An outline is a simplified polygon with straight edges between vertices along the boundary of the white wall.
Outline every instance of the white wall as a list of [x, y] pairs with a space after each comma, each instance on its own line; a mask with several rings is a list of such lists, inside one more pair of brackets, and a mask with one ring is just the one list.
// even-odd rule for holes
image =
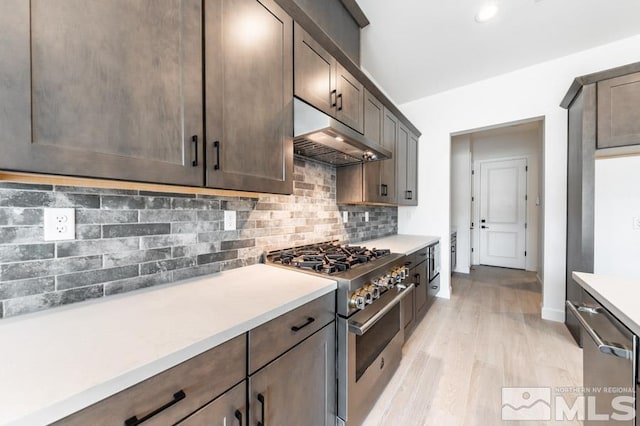
[[[566, 181], [567, 113], [559, 104], [571, 83], [576, 76], [630, 63], [640, 60], [640, 35], [610, 44], [441, 93], [401, 105], [403, 111], [422, 132], [419, 153], [419, 207], [399, 207], [399, 233], [441, 235], [444, 248], [449, 245], [450, 209], [449, 199], [450, 153], [451, 134], [534, 117], [545, 117], [544, 144], [545, 184], [543, 191], [545, 199], [544, 218], [545, 227], [544, 244], [544, 272], [542, 317], [559, 321], [564, 319], [566, 227]], [[444, 255], [442, 259], [441, 290], [439, 296], [450, 297], [450, 258]], [[395, 72], [392, 66], [388, 72]]]
[[[529, 271], [538, 271], [538, 231], [540, 206], [535, 204], [538, 199], [542, 206], [543, 200], [539, 190], [539, 166], [540, 150], [542, 142], [540, 133], [541, 121], [480, 132], [471, 133], [471, 146], [474, 163], [474, 168], [478, 171], [474, 176], [475, 197], [473, 222], [479, 223], [479, 194], [480, 176], [478, 162], [505, 158], [526, 158], [528, 167], [527, 182], [527, 193], [528, 197], [527, 210], [526, 249], [527, 253], [525, 269]], [[474, 252], [473, 264], [479, 264], [479, 251], [477, 248]], [[480, 236], [478, 227], [474, 229], [473, 241], [479, 241]]]
[[467, 135], [456, 136], [452, 138], [451, 150], [451, 187], [454, 188], [451, 193], [451, 230], [457, 231], [457, 265], [455, 271], [467, 274], [470, 272], [470, 238], [471, 208], [470, 202], [471, 192], [471, 137], [468, 133]]
[[594, 237], [595, 251], [594, 273], [640, 279], [640, 229], [633, 229], [633, 217], [640, 217], [640, 156], [596, 160], [595, 175], [595, 232]]

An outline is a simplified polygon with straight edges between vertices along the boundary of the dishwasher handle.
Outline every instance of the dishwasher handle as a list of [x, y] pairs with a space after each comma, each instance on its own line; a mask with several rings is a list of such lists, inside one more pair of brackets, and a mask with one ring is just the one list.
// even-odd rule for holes
[[615, 343], [604, 341], [599, 335], [588, 323], [580, 313], [581, 310], [594, 314], [599, 314], [604, 311], [600, 308], [595, 308], [587, 306], [577, 306], [567, 299], [566, 305], [570, 312], [573, 313], [576, 318], [597, 346], [600, 352], [606, 354], [621, 358], [632, 360], [634, 359], [634, 355], [633, 351], [621, 345]]

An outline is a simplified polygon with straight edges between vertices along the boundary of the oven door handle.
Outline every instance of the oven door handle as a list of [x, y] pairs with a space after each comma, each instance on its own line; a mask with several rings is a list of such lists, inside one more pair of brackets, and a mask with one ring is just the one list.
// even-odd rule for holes
[[592, 307], [574, 305], [571, 301], [567, 300], [566, 305], [569, 310], [576, 318], [597, 346], [600, 352], [617, 357], [632, 360], [634, 359], [634, 352], [623, 346], [616, 343], [604, 341], [600, 336], [587, 322], [579, 312], [582, 311], [594, 314], [602, 313], [602, 311]]
[[407, 286], [407, 288], [401, 292], [385, 306], [381, 309], [362, 325], [350, 321], [348, 324], [349, 331], [359, 336], [363, 335], [374, 325], [386, 314], [392, 309], [414, 288], [414, 284], [412, 283]]

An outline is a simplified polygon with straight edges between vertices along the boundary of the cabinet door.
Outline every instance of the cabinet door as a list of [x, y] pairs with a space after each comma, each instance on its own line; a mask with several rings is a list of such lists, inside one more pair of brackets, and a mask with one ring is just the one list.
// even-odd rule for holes
[[428, 280], [426, 268], [426, 262], [423, 262], [411, 270], [411, 276], [416, 286], [415, 291], [415, 304], [416, 318], [419, 318], [423, 312], [426, 306], [427, 298], [427, 284]]
[[339, 64], [337, 64], [337, 73], [336, 118], [343, 123], [351, 127], [360, 133], [364, 133], [364, 88], [362, 84], [345, 69]]
[[30, 103], [30, 67], [29, 2], [22, 0], [2, 0], [0, 4], [0, 147], [2, 153], [0, 157], [0, 168], [7, 169], [18, 168], [28, 171], [28, 166], [24, 151], [28, 151], [31, 140]]
[[371, 141], [379, 145], [382, 145], [382, 128], [384, 108], [381, 102], [365, 89], [364, 108], [364, 135]]
[[381, 184], [382, 165], [383, 161], [375, 161], [373, 162], [366, 162], [362, 164], [363, 186], [363, 201], [372, 202], [388, 202], [383, 194], [385, 190], [388, 191], [388, 189], [383, 188]]
[[405, 205], [408, 201], [407, 172], [408, 157], [409, 137], [409, 131], [402, 123], [398, 123], [398, 135], [395, 154], [396, 162], [396, 170], [397, 200], [399, 205]]
[[393, 158], [389, 160], [380, 161], [380, 183], [382, 190], [382, 194], [381, 199], [387, 203], [396, 203], [396, 160], [395, 158], [398, 153], [396, 151], [397, 140], [399, 132], [399, 123], [396, 117], [389, 111], [385, 109], [383, 123], [383, 147], [392, 152]]
[[294, 58], [295, 62], [294, 91], [295, 95], [317, 108], [330, 115], [335, 115], [336, 99], [336, 60], [312, 38], [309, 34], [296, 23], [294, 33]]
[[640, 73], [636, 73], [598, 82], [597, 87], [598, 116], [597, 121], [597, 148], [606, 148], [640, 144]]
[[404, 205], [411, 205], [415, 206], [418, 205], [418, 138], [410, 132], [409, 136], [407, 154], [407, 182]]
[[214, 400], [187, 418], [177, 424], [183, 426], [209, 426], [213, 425], [240, 426], [246, 425], [246, 381], [243, 381]]
[[249, 378], [249, 388], [250, 424], [281, 425], [335, 426], [336, 414], [335, 327], [334, 321]]
[[[2, 137], [3, 156], [0, 160], [0, 168], [50, 173], [194, 185], [202, 185], [201, 147], [191, 140], [202, 140], [202, 109], [201, 6], [199, 0], [115, 0], [106, 2], [97, 0], [73, 0], [17, 2], [2, 1], [2, 9], [13, 2], [15, 9], [0, 15], [11, 26], [22, 20], [24, 5], [30, 5], [30, 19], [9, 36], [9, 45], [0, 48], [15, 53], [8, 64], [2, 51], [3, 74], [9, 72], [9, 86], [2, 85], [3, 99], [11, 101], [0, 109], [1, 121], [15, 115], [17, 121], [2, 129], [9, 129], [10, 136]], [[25, 96], [30, 100], [30, 131], [25, 131]], [[31, 29], [31, 57], [28, 63], [29, 47], [23, 36]], [[23, 75], [14, 74], [20, 68]]]
[[411, 289], [409, 294], [405, 295], [401, 302], [401, 307], [403, 315], [403, 321], [405, 333], [405, 337], [407, 337], [409, 332], [414, 325], [415, 315], [415, 288]]
[[292, 140], [293, 128], [292, 118], [293, 84], [293, 21], [273, 0], [205, 0], [205, 68], [206, 92], [205, 97], [207, 150], [206, 184], [211, 187], [277, 193], [292, 193], [293, 154]]

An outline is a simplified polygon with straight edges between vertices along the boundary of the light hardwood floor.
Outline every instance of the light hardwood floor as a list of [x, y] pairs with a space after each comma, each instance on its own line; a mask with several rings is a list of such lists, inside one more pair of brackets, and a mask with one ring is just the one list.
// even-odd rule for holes
[[[519, 422], [501, 420], [502, 399], [502, 387], [551, 387], [554, 396], [557, 387], [578, 387], [582, 385], [582, 352], [572, 339], [563, 324], [540, 319], [541, 292], [535, 273], [506, 269], [478, 266], [469, 275], [455, 274], [452, 283], [452, 296], [450, 300], [437, 299], [405, 344], [401, 365], [365, 421], [364, 426], [483, 425], [515, 425]], [[530, 426], [543, 424], [576, 425], [580, 422], [537, 422], [527, 421], [520, 424]], [[577, 395], [563, 394], [570, 403]]]

